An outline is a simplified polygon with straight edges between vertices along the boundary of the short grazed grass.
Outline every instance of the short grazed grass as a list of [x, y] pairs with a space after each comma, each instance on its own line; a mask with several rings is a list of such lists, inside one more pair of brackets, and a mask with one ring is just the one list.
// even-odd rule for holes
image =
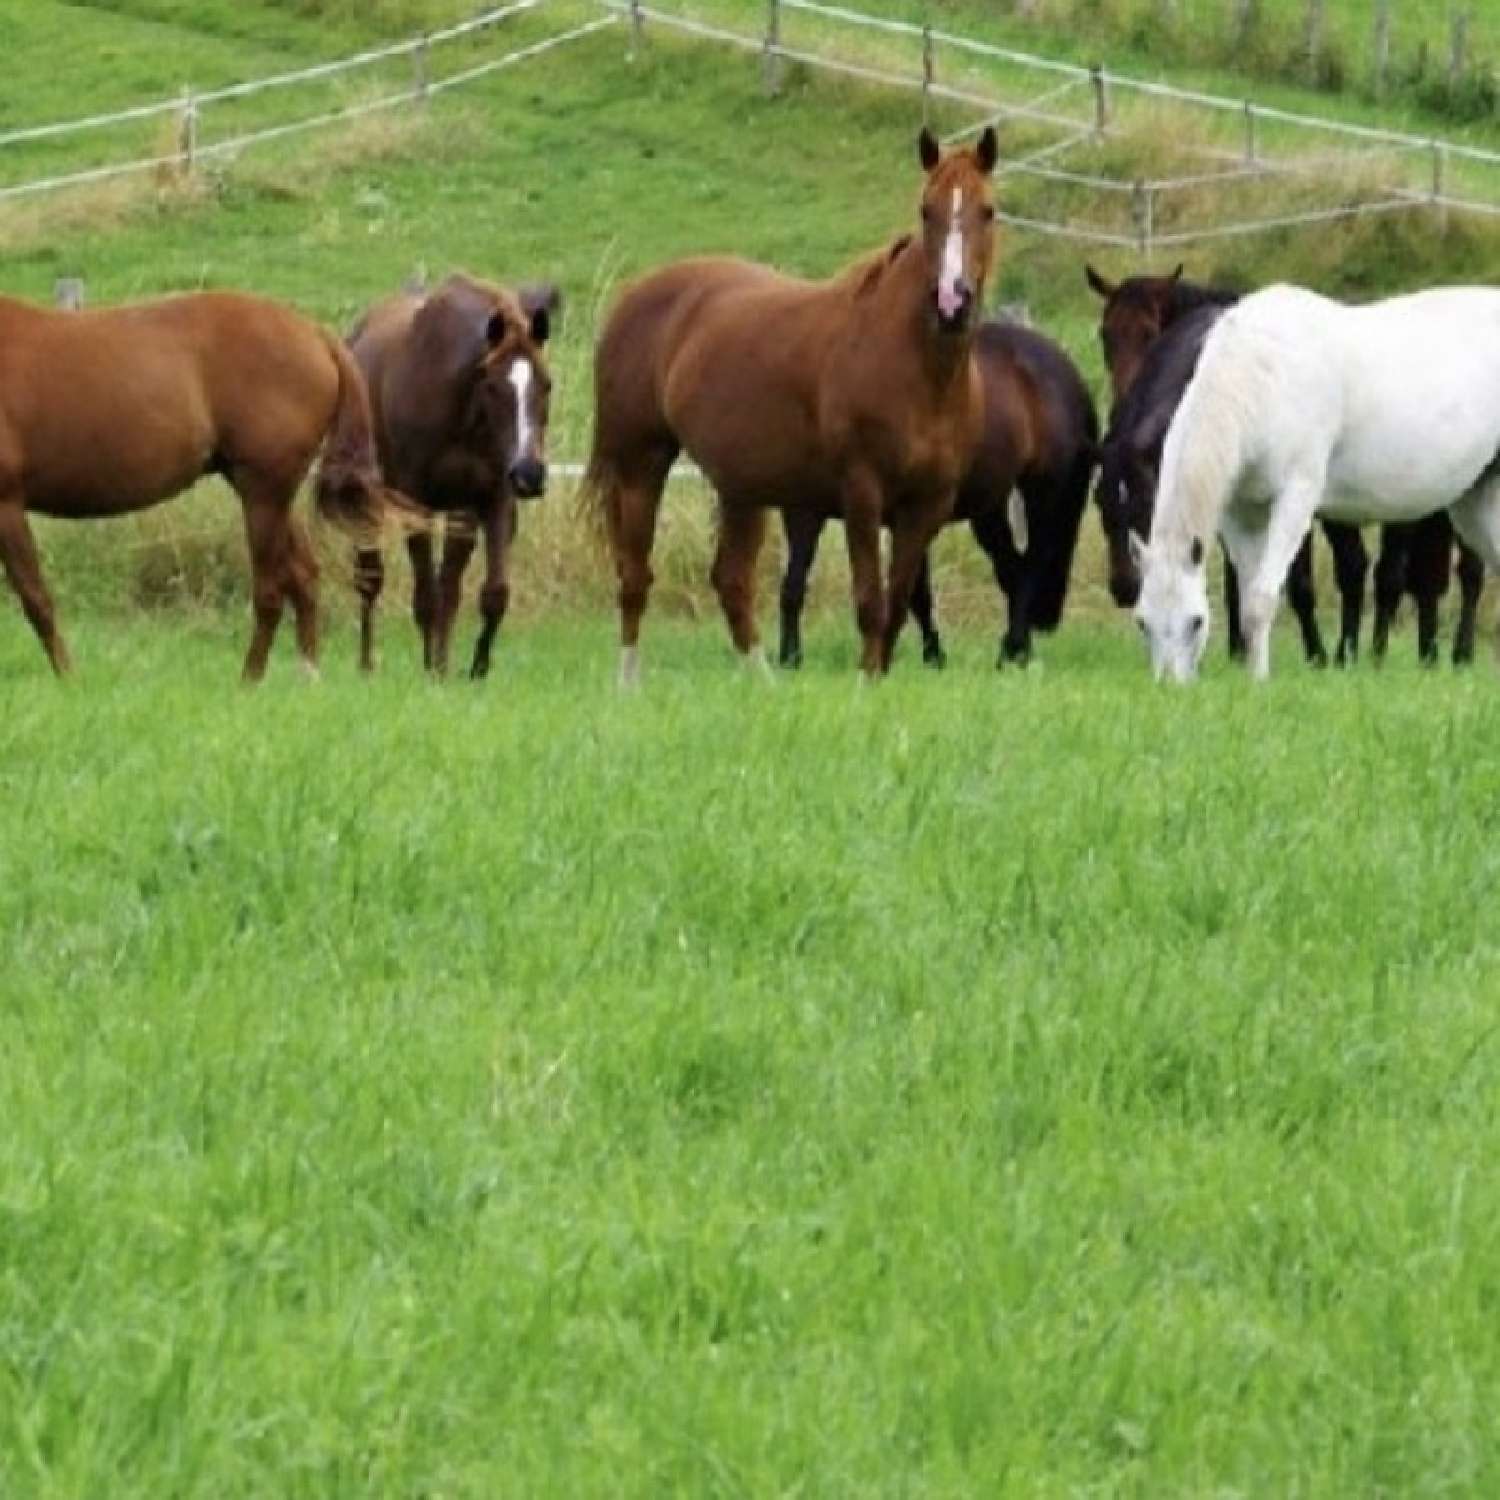
[[0, 1489], [8, 1495], [385, 1494], [1486, 1494], [1495, 1488], [1497, 1153], [1494, 886], [1500, 700], [1493, 667], [1421, 673], [1400, 649], [1385, 671], [1310, 674], [1286, 653], [1263, 691], [1219, 662], [1193, 692], [1155, 690], [1123, 633], [1077, 626], [1045, 644], [1041, 671], [994, 674], [988, 636], [958, 632], [947, 674], [903, 664], [880, 688], [858, 686], [848, 625], [817, 621], [804, 674], [768, 687], [734, 670], [719, 625], [648, 620], [645, 690], [618, 695], [606, 620], [522, 622], [485, 687], [420, 681], [406, 623], [389, 620], [383, 673], [360, 681], [339, 627], [321, 686], [302, 683], [283, 650], [263, 691], [235, 687], [242, 622], [208, 615], [76, 626], [79, 680], [56, 686], [16, 620], [1, 631], [0, 884]]

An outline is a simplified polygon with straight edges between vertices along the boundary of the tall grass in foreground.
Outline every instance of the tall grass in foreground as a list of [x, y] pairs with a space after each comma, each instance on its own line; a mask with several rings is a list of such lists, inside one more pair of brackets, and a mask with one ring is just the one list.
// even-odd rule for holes
[[1032, 673], [993, 673], [988, 635], [959, 634], [945, 675], [903, 661], [887, 684], [860, 689], [848, 622], [816, 622], [805, 673], [769, 689], [733, 670], [719, 627], [648, 619], [644, 691], [615, 694], [608, 623], [521, 622], [482, 689], [420, 681], [404, 625], [379, 678], [359, 681], [341, 630], [321, 688], [297, 680], [285, 645], [264, 691], [233, 686], [243, 622], [206, 613], [193, 622], [76, 623], [77, 682], [54, 685], [17, 620], [0, 630], [0, 945], [0, 1491], [8, 1495], [661, 1494], [1492, 1494], [1500, 1480], [1489, 1428], [1500, 1390], [1495, 991], [1499, 698], [1494, 668], [1306, 673], [1285, 650], [1259, 692], [1219, 661], [1193, 692], [1154, 691], [1124, 630], [1065, 629]]

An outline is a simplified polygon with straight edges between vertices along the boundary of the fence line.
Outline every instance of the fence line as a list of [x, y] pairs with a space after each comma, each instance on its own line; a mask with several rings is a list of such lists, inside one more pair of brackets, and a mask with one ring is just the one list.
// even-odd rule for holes
[[[221, 158], [275, 139], [408, 104], [516, 64], [615, 24], [615, 17], [606, 15], [431, 83], [421, 80], [394, 94], [245, 133], [226, 140], [192, 147], [194, 160]], [[169, 152], [60, 174], [0, 188], [0, 201], [147, 172], [178, 167], [185, 163], [181, 148]], [[493, 19], [541, 4], [544, 0], [522, 0], [521, 4], [487, 14]], [[226, 90], [216, 96], [200, 95], [191, 100], [195, 107], [211, 97], [226, 97]], [[273, 86], [293, 77], [289, 73], [272, 80]], [[475, 23], [468, 23], [463, 30], [474, 31]], [[85, 122], [90, 127], [103, 116]], [[338, 66], [351, 63], [344, 58]], [[359, 54], [364, 59], [375, 54]]]

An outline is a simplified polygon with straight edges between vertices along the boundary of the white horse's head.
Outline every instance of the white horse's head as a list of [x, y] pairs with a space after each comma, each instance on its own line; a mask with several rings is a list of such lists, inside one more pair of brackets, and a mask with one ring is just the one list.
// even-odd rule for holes
[[1163, 542], [1142, 542], [1133, 531], [1130, 535], [1131, 550], [1142, 579], [1135, 615], [1147, 646], [1154, 677], [1183, 683], [1194, 679], [1209, 633], [1209, 614], [1202, 541], [1195, 537], [1186, 549]]

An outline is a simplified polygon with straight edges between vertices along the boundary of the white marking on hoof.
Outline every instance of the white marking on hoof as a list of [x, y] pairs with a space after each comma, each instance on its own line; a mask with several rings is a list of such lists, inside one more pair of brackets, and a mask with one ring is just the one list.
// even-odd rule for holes
[[745, 668], [749, 674], [768, 683], [775, 684], [776, 676], [763, 645], [757, 645], [747, 652], [743, 653], [741, 658]]
[[633, 689], [639, 686], [640, 678], [640, 663], [638, 646], [631, 645], [622, 647], [619, 663], [618, 682], [622, 689]]
[[303, 676], [308, 681], [314, 683], [321, 683], [323, 679], [319, 665], [302, 657], [300, 664]]

